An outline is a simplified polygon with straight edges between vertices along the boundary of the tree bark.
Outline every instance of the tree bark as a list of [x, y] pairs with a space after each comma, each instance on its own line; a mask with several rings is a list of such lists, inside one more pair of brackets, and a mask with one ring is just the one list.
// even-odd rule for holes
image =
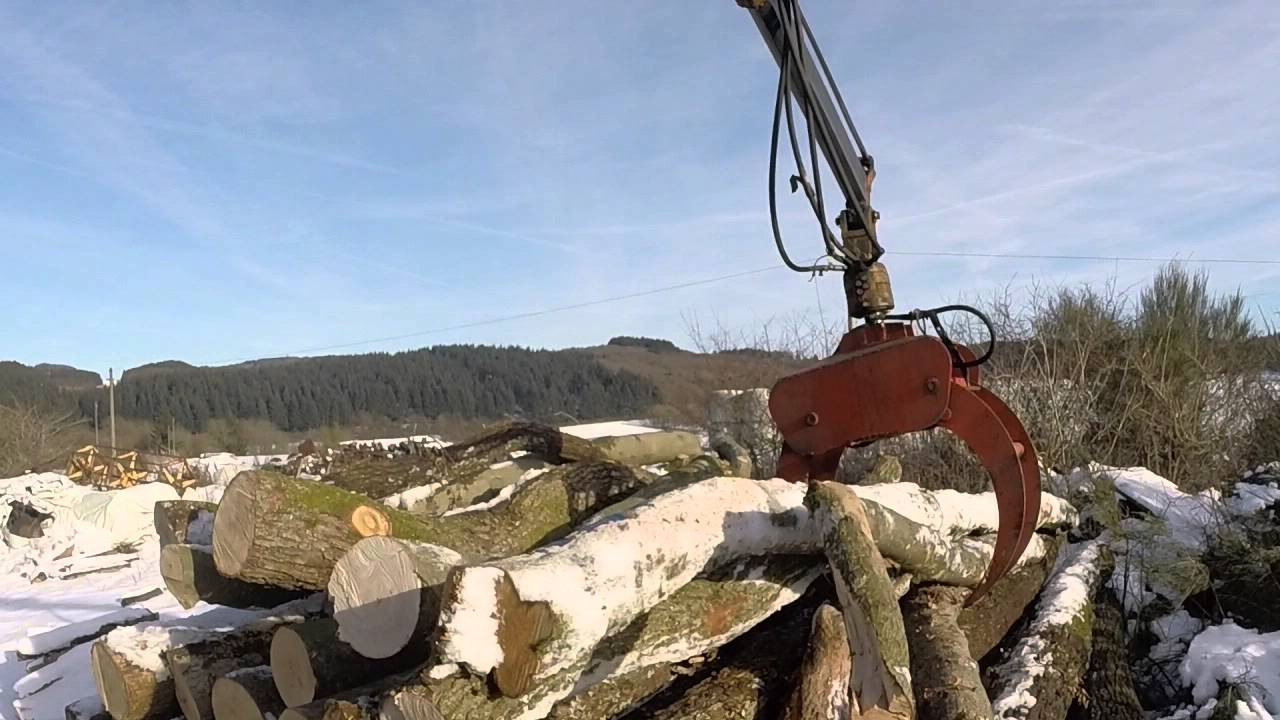
[[603, 720], [619, 716], [639, 706], [669, 685], [679, 677], [677, 670], [681, 666], [675, 663], [662, 663], [641, 668], [603, 681], [555, 704], [546, 720]]
[[1061, 539], [1055, 538], [1046, 538], [1042, 540], [1045, 551], [1042, 556], [1033, 560], [1025, 560], [998, 581], [989, 593], [981, 598], [973, 605], [961, 609], [958, 622], [967, 639], [970, 653], [975, 660], [981, 660], [1005, 638], [1043, 588], [1045, 581], [1055, 564]]
[[1079, 704], [1083, 710], [1081, 717], [1091, 720], [1114, 720], [1124, 718], [1142, 718], [1143, 711], [1136, 692], [1127, 639], [1125, 613], [1122, 605], [1110, 588], [1102, 583], [1097, 592], [1094, 605], [1095, 618], [1092, 635], [1092, 645], [1088, 668], [1085, 673], [1083, 685], [1084, 693]]
[[603, 519], [624, 514], [648, 502], [658, 496], [710, 478], [731, 474], [726, 464], [713, 455], [700, 455], [688, 460], [676, 463], [669, 467], [668, 472], [657, 480], [597, 512], [581, 524], [588, 527]]
[[[820, 571], [813, 558], [780, 555], [751, 558], [711, 576], [697, 578], [682, 586], [660, 604], [604, 638], [588, 655], [556, 672], [542, 672], [535, 687], [520, 697], [507, 697], [500, 692], [491, 694], [488, 680], [460, 671], [450, 676], [428, 678], [394, 691], [383, 702], [384, 713], [393, 708], [409, 719], [434, 718], [433, 711], [445, 720], [533, 720], [546, 717], [553, 706], [571, 693], [632, 674], [644, 668], [683, 662], [729, 643], [799, 598]], [[623, 705], [632, 700], [614, 698]]]
[[852, 669], [851, 651], [841, 611], [832, 605], [825, 603], [818, 608], [813, 617], [807, 646], [798, 677], [782, 716], [782, 720], [836, 720], [849, 717], [850, 680]]
[[98, 641], [90, 648], [91, 668], [95, 683], [107, 712], [116, 720], [168, 720], [180, 711], [174, 694], [174, 683], [167, 671], [159, 671], [137, 664], [124, 654], [113, 649], [103, 641]]
[[[155, 530], [161, 547], [178, 543], [187, 543], [203, 545], [211, 544], [212, 517], [217, 507], [217, 503], [185, 500], [158, 501], [155, 505], [153, 517]], [[195, 537], [188, 536], [188, 532], [194, 524], [196, 531]]]
[[304, 596], [311, 591], [291, 590], [251, 583], [221, 575], [216, 568], [211, 548], [207, 545], [174, 544], [163, 545], [160, 556], [159, 569], [167, 589], [184, 608], [190, 609], [200, 602], [240, 608], [270, 608]]
[[1062, 720], [1079, 692], [1082, 676], [1089, 660], [1094, 616], [1092, 599], [1103, 574], [1100, 569], [1107, 551], [1105, 535], [1097, 539], [1069, 545], [1060, 553], [1054, 570], [1039, 598], [1031, 620], [1015, 639], [1006, 659], [991, 669], [988, 686], [996, 719]]
[[235, 670], [217, 679], [213, 684], [211, 705], [214, 719], [219, 720], [265, 720], [269, 717], [276, 717], [286, 708], [276, 691], [270, 667], [260, 665]]
[[319, 699], [307, 704], [288, 708], [280, 714], [279, 720], [374, 720], [379, 717], [379, 702], [397, 689], [413, 683], [418, 674], [414, 671], [397, 674], [379, 679], [363, 685], [343, 691], [327, 698]]
[[557, 468], [524, 484], [504, 502], [485, 510], [434, 517], [419, 517], [375, 503], [363, 496], [318, 483], [300, 480], [269, 472], [247, 471], [237, 476], [227, 488], [215, 519], [214, 557], [219, 573], [244, 580], [290, 588], [324, 589], [335, 564], [360, 538], [381, 535], [437, 544], [454, 549], [467, 558], [486, 558], [510, 555], [563, 536], [582, 518], [652, 481], [652, 477], [615, 463], [585, 462]]
[[163, 654], [172, 679], [178, 704], [186, 720], [210, 720], [215, 717], [212, 701], [212, 691], [217, 678], [239, 669], [264, 665], [268, 659], [274, 627], [262, 627], [221, 634], [206, 640], [173, 648]]
[[440, 594], [450, 569], [463, 561], [459, 554], [442, 546], [384, 537], [371, 537], [356, 543], [339, 561], [333, 571], [328, 586], [338, 629], [338, 637], [359, 654], [372, 659], [389, 658], [409, 646], [425, 644], [427, 635], [435, 626], [439, 610]]
[[804, 640], [814, 623], [813, 618], [818, 596], [811, 595], [787, 608], [722, 650], [709, 672], [687, 685], [673, 686], [633, 713], [624, 717], [649, 720], [735, 720], [748, 719], [769, 720], [784, 715], [788, 685], [796, 674], [795, 670], [802, 662], [805, 650]]
[[606, 459], [634, 466], [650, 465], [674, 460], [682, 456], [692, 457], [702, 453], [701, 440], [697, 434], [683, 431], [661, 431], [640, 434], [600, 438], [593, 441], [593, 445], [600, 450]]
[[993, 712], [980, 676], [979, 666], [971, 654], [968, 640], [958, 622], [967, 591], [953, 586], [925, 585], [915, 587], [904, 599], [902, 604], [910, 655], [910, 667], [917, 709], [921, 718], [946, 718], [952, 720], [991, 720]]
[[865, 715], [881, 710], [885, 717], [912, 719], [915, 711], [909, 669], [909, 655], [903, 619], [884, 560], [876, 544], [864, 504], [851, 486], [833, 482], [811, 483], [805, 503], [812, 511], [841, 605], [852, 657], [850, 706]]
[[369, 659], [338, 638], [338, 622], [331, 618], [323, 618], [277, 628], [270, 647], [270, 664], [277, 691], [287, 707], [303, 705], [408, 669], [426, 661], [430, 645], [424, 641], [407, 647], [404, 651], [382, 660]]

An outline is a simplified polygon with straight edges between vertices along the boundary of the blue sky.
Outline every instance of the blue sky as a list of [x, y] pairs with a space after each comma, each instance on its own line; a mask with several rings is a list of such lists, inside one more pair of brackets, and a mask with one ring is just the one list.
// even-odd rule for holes
[[[765, 185], [776, 68], [748, 15], [731, 1], [523, 3], [475, 0], [463, 3], [11, 3], [0, 6], [0, 303], [0, 357], [27, 362], [63, 362], [101, 371], [170, 358], [212, 364], [388, 337], [780, 265], [769, 233]], [[1280, 259], [1280, 4], [1273, 2], [882, 2], [806, 0], [805, 9], [879, 169], [875, 198], [899, 307], [926, 306], [1002, 286], [1115, 279], [1124, 287], [1151, 276], [1155, 263], [895, 257], [894, 250]], [[349, 353], [468, 341], [554, 347], [600, 343], [617, 334], [662, 336], [687, 344], [683, 317], [695, 312], [743, 328], [775, 315], [839, 311], [839, 278], [818, 281], [781, 270], [525, 320], [347, 347]], [[1215, 287], [1242, 289], [1262, 314], [1280, 309], [1280, 265], [1214, 265]], [[818, 238], [797, 197], [783, 195], [784, 225], [794, 255], [817, 255]]]

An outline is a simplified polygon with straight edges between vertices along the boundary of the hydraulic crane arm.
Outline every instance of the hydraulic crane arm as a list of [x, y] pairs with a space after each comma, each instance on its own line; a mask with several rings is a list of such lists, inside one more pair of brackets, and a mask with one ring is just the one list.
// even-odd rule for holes
[[[996, 345], [993, 332], [982, 355], [950, 340], [938, 316], [955, 310], [974, 314], [992, 331], [986, 316], [969, 306], [950, 306], [895, 315], [888, 273], [879, 260], [883, 252], [876, 235], [877, 214], [869, 201], [876, 168], [861, 141], [797, 0], [737, 0], [752, 16], [780, 69], [771, 145], [769, 197], [774, 236], [784, 262], [794, 270], [816, 272], [842, 270], [850, 318], [866, 321], [845, 334], [832, 358], [778, 380], [770, 393], [770, 413], [784, 440], [776, 474], [792, 481], [834, 478], [844, 450], [902, 434], [936, 428], [946, 429], [965, 442], [980, 460], [991, 478], [999, 509], [1000, 525], [987, 574], [967, 599], [971, 605], [1016, 564], [1034, 533], [1040, 508], [1040, 469], [1031, 439], [1015, 414], [980, 382], [979, 366], [989, 359]], [[791, 179], [792, 192], [802, 188], [821, 226], [826, 255], [834, 264], [799, 265], [788, 257], [778, 226], [774, 181], [782, 117], [798, 172]], [[845, 206], [835, 219], [841, 231], [838, 242], [826, 224], [818, 156], [820, 149], [844, 196]], [[799, 106], [807, 124], [809, 176], [795, 130], [792, 102]], [[912, 323], [931, 321], [936, 336], [917, 334]]]

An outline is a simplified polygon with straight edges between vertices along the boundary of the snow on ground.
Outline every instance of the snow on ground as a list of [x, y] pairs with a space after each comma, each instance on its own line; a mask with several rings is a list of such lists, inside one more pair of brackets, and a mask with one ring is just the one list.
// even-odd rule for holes
[[424, 434], [391, 438], [382, 438], [363, 440], [349, 440], [340, 442], [339, 445], [350, 445], [373, 446], [384, 450], [405, 442], [414, 442], [436, 447], [444, 447], [451, 444], [436, 436]]
[[1183, 682], [1192, 688], [1193, 700], [1199, 705], [1205, 705], [1218, 697], [1221, 683], [1225, 682], [1236, 686], [1243, 696], [1236, 709], [1237, 718], [1253, 717], [1270, 719], [1280, 712], [1280, 632], [1263, 634], [1228, 622], [1205, 629], [1192, 640], [1180, 672]]

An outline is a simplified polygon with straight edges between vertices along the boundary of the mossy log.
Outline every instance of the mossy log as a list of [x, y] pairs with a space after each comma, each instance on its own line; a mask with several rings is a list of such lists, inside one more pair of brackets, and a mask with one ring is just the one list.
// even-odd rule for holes
[[216, 680], [224, 675], [243, 668], [266, 665], [275, 627], [267, 626], [214, 635], [209, 639], [172, 648], [164, 653], [164, 658], [173, 682], [178, 704], [186, 720], [211, 720], [215, 717], [212, 702], [212, 691]]
[[210, 546], [173, 543], [161, 548], [159, 570], [167, 589], [184, 608], [190, 609], [200, 602], [242, 608], [270, 608], [304, 596], [310, 592], [306, 590], [291, 590], [257, 584], [226, 577], [217, 571]]
[[[208, 545], [212, 542], [212, 519], [217, 507], [216, 503], [186, 500], [166, 500], [156, 502], [153, 511], [153, 520], [160, 546], [184, 543]], [[194, 537], [188, 535], [189, 531], [194, 526], [196, 532]]]
[[968, 591], [961, 588], [933, 584], [917, 586], [903, 598], [902, 605], [910, 656], [910, 667], [916, 706], [921, 718], [946, 718], [950, 720], [991, 720], [993, 713], [990, 701], [982, 683], [978, 664], [971, 653], [968, 640], [957, 622]]
[[260, 665], [235, 670], [217, 679], [213, 684], [211, 705], [215, 720], [264, 720], [277, 717], [286, 708], [276, 691], [270, 666]]
[[[674, 685], [634, 712], [623, 717], [629, 720], [734, 720], [784, 717], [789, 687], [793, 683], [805, 652], [805, 640], [814, 624], [813, 617], [819, 596], [813, 593], [783, 610], [751, 632], [721, 650], [715, 662], [690, 682]], [[848, 716], [830, 715], [834, 719]]]
[[[546, 717], [556, 703], [575, 693], [647, 668], [683, 662], [728, 644], [800, 597], [821, 570], [811, 557], [779, 556], [750, 558], [710, 576], [695, 578], [678, 589], [658, 605], [607, 635], [583, 657], [550, 672], [541, 671], [531, 689], [516, 698], [504, 694], [501, 688], [521, 679], [497, 675], [491, 680], [460, 671], [446, 677], [427, 677], [392, 693], [383, 701], [384, 714], [393, 710], [409, 720], [439, 719], [446, 720], [532, 720]], [[595, 699], [599, 705], [634, 702], [634, 688], [619, 684], [619, 693], [628, 693], [628, 698]], [[555, 624], [550, 643], [564, 642], [560, 639], [574, 631], [573, 626]], [[491, 681], [497, 683], [498, 692], [490, 692]]]
[[362, 537], [389, 536], [442, 545], [460, 553], [465, 558], [489, 558], [514, 554], [567, 534], [580, 519], [653, 481], [652, 476], [615, 463], [582, 461], [557, 468], [526, 483], [502, 503], [482, 511], [423, 518], [373, 502], [367, 497], [322, 484], [262, 471], [247, 471], [238, 475], [227, 488], [214, 521], [214, 557], [219, 573], [244, 580], [289, 588], [325, 589], [335, 564]]
[[793, 685], [789, 699], [781, 717], [785, 720], [830, 720], [848, 717], [852, 666], [851, 652], [844, 620], [840, 610], [832, 605], [825, 603], [814, 613], [803, 660], [796, 680]]
[[1132, 667], [1130, 663], [1124, 608], [1112, 590], [1105, 584], [1100, 584], [1094, 603], [1095, 614], [1089, 663], [1083, 679], [1083, 692], [1078, 705], [1081, 711], [1078, 716], [1085, 720], [1113, 720], [1143, 717], [1143, 710], [1136, 691]]
[[841, 606], [852, 655], [850, 707], [864, 714], [879, 711], [889, 718], [914, 718], [914, 702], [909, 665], [908, 645], [902, 616], [884, 560], [873, 537], [865, 506], [851, 486], [833, 482], [811, 483], [804, 502], [813, 512], [816, 529], [821, 538]]
[[557, 703], [548, 715], [546, 720], [603, 720], [620, 716], [641, 705], [678, 679], [687, 668], [677, 663], [661, 663], [640, 668], [627, 673], [609, 678]]
[[1057, 537], [1042, 538], [1045, 553], [1036, 559], [1026, 559], [998, 581], [991, 591], [972, 605], [961, 609], [957, 623], [966, 636], [971, 657], [979, 661], [997, 647], [1038, 596], [1055, 564], [1061, 539]]
[[486, 500], [509, 486], [516, 484], [524, 476], [532, 471], [543, 472], [553, 465], [537, 456], [526, 456], [498, 462], [464, 480], [458, 480], [435, 487], [431, 493], [415, 497], [413, 491], [402, 493], [400, 506], [404, 509], [418, 515], [433, 515], [463, 508]]
[[1093, 597], [1103, 574], [1101, 569], [1109, 552], [1105, 537], [1067, 546], [1060, 552], [1054, 570], [1039, 597], [1032, 618], [1013, 640], [1007, 656], [990, 670], [987, 684], [996, 718], [1003, 720], [1063, 720], [1080, 690], [1082, 677], [1090, 658], [1094, 617]]
[[697, 434], [684, 431], [660, 431], [621, 436], [599, 438], [593, 441], [593, 445], [600, 450], [605, 458], [628, 465], [641, 466], [667, 462], [682, 457], [692, 457], [702, 453], [701, 439]]
[[408, 669], [426, 661], [430, 645], [425, 642], [411, 644], [403, 651], [381, 660], [369, 659], [338, 638], [338, 622], [332, 618], [319, 618], [308, 622], [278, 627], [270, 646], [270, 665], [278, 693], [287, 708], [303, 705]]
[[364, 453], [355, 454], [348, 460], [339, 452], [325, 477], [327, 482], [339, 488], [374, 498], [384, 498], [410, 488], [433, 483], [465, 485], [496, 464], [509, 461], [513, 454], [524, 453], [554, 465], [607, 458], [587, 440], [564, 434], [552, 427], [533, 423], [507, 423], [464, 442], [440, 448], [424, 448], [422, 453], [405, 456], [386, 457]]

